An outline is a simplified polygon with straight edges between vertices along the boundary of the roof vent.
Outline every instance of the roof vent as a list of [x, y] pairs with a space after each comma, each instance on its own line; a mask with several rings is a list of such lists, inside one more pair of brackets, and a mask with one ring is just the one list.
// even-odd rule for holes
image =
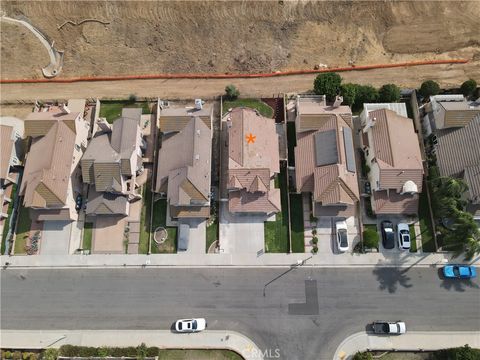
[[199, 160], [200, 159], [200, 155], [198, 154], [195, 155], [195, 160]]
[[335, 98], [335, 100], [333, 104], [333, 108], [337, 108], [341, 105], [343, 101], [343, 97], [338, 95]]
[[196, 132], [199, 137], [201, 133], [200, 129], [196, 129], [198, 130]]

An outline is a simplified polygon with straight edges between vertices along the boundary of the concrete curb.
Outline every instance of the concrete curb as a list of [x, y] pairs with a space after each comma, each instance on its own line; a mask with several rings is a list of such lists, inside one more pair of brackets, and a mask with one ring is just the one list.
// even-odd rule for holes
[[137, 346], [144, 342], [147, 346], [155, 346], [165, 349], [229, 349], [239, 354], [246, 360], [263, 360], [263, 353], [252, 340], [240, 333], [233, 331], [207, 330], [199, 333], [181, 334], [174, 333], [168, 330], [53, 330], [2, 330], [1, 343], [1, 348], [30, 349], [57, 348], [66, 344], [70, 345], [100, 347], [105, 346], [120, 347]]
[[342, 360], [347, 359], [359, 351], [377, 350], [382, 351], [433, 351], [448, 348], [464, 346], [466, 344], [474, 348], [480, 348], [480, 331], [408, 331], [406, 334], [397, 336], [383, 336], [365, 332], [360, 332], [353, 334], [342, 341], [335, 351], [334, 360]]

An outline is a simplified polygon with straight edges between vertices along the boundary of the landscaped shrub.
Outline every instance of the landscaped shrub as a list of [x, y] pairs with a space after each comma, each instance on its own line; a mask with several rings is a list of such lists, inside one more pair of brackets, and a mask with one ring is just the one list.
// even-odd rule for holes
[[59, 354], [59, 350], [58, 349], [50, 348], [48, 349], [46, 349], [42, 354], [42, 360], [56, 360]]
[[365, 103], [373, 103], [377, 102], [379, 97], [379, 93], [377, 89], [372, 86], [368, 85], [356, 85], [355, 105], [361, 107]]
[[318, 229], [314, 228], [312, 230], [312, 235], [316, 235], [317, 234], [317, 230]]
[[477, 83], [475, 80], [471, 79], [469, 79], [462, 84], [460, 88], [461, 93], [465, 96], [468, 97], [474, 94], [475, 91], [477, 87]]
[[237, 99], [240, 94], [239, 90], [232, 84], [225, 86], [225, 91], [227, 100], [233, 100]]
[[367, 352], [358, 352], [353, 356], [352, 360], [373, 360], [373, 357], [371, 353]]
[[398, 102], [400, 99], [400, 91], [399, 87], [394, 84], [385, 84], [380, 88], [379, 93], [379, 101], [382, 102], [389, 103], [394, 102]]
[[480, 359], [480, 350], [471, 348], [467, 345], [462, 347], [446, 349], [437, 351], [431, 354], [431, 359], [434, 360], [475, 360]]
[[427, 98], [431, 96], [439, 94], [440, 90], [440, 87], [438, 83], [432, 80], [428, 80], [424, 82], [423, 82], [419, 90], [419, 94], [424, 98]]
[[358, 85], [350, 83], [345, 84], [341, 85], [341, 89], [340, 91], [343, 98], [343, 103], [347, 105], [352, 106], [354, 103], [356, 98], [356, 94]]
[[22, 353], [19, 351], [14, 351], [12, 355], [12, 359], [15, 360], [21, 360], [22, 358]]
[[319, 244], [318, 243], [318, 239], [315, 235], [312, 239], [312, 243], [315, 245]]
[[312, 250], [310, 251], [314, 254], [318, 253], [318, 247], [317, 246], [313, 246]]
[[364, 247], [367, 248], [374, 249], [372, 248], [378, 249], [379, 236], [377, 231], [371, 228], [368, 228], [364, 230], [363, 235], [363, 239]]
[[12, 357], [12, 353], [10, 351], [7, 351], [3, 352], [3, 357], [6, 359], [11, 359]]
[[336, 73], [330, 72], [332, 73], [326, 73], [320, 74], [315, 78], [314, 83], [314, 90], [315, 94], [320, 95], [325, 95], [328, 101], [332, 101], [335, 97], [340, 91], [341, 82], [342, 80], [340, 76]]
[[134, 94], [130, 94], [128, 100], [128, 102], [133, 103], [137, 102], [137, 96]]

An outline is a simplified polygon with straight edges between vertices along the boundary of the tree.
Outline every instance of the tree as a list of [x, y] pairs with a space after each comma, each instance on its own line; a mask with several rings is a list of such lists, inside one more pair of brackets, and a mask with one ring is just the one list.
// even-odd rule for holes
[[237, 99], [240, 94], [239, 90], [232, 84], [225, 86], [226, 98], [229, 100], [233, 100]]
[[419, 90], [419, 93], [423, 98], [427, 98], [431, 96], [436, 95], [440, 92], [440, 87], [438, 83], [432, 80], [428, 80], [424, 82], [423, 82]]
[[373, 357], [371, 353], [367, 352], [358, 352], [353, 356], [352, 360], [373, 360]]
[[337, 73], [324, 73], [318, 75], [314, 81], [314, 90], [315, 94], [320, 95], [325, 95], [327, 100], [332, 101], [338, 93], [339, 93], [342, 79]]
[[471, 79], [469, 79], [462, 84], [460, 88], [461, 93], [465, 96], [468, 97], [474, 94], [475, 91], [477, 87], [477, 83], [475, 80]]
[[400, 89], [394, 84], [385, 84], [380, 88], [379, 93], [379, 101], [388, 103], [393, 102], [398, 102], [400, 99]]
[[341, 85], [341, 94], [343, 97], [343, 103], [348, 104], [346, 105], [352, 106], [354, 103], [356, 98], [356, 94], [358, 85], [349, 83]]
[[379, 95], [378, 90], [372, 86], [368, 85], [356, 85], [356, 93], [355, 98], [354, 107], [356, 110], [361, 109], [364, 103], [374, 103], [378, 101]]

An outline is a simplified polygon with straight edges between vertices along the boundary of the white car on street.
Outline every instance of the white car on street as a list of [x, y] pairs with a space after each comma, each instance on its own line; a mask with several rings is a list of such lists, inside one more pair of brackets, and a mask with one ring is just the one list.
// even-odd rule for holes
[[347, 225], [346, 221], [340, 221], [336, 222], [336, 235], [338, 247], [338, 251], [343, 252], [348, 251], [349, 247], [348, 240], [348, 232]]
[[203, 318], [196, 318], [194, 319], [185, 319], [177, 320], [175, 323], [175, 330], [178, 332], [187, 333], [194, 332], [198, 332], [204, 330], [207, 326], [206, 320]]
[[398, 223], [397, 228], [398, 240], [399, 248], [405, 250], [409, 250], [411, 245], [411, 241], [410, 237], [409, 228], [408, 224], [404, 223]]

